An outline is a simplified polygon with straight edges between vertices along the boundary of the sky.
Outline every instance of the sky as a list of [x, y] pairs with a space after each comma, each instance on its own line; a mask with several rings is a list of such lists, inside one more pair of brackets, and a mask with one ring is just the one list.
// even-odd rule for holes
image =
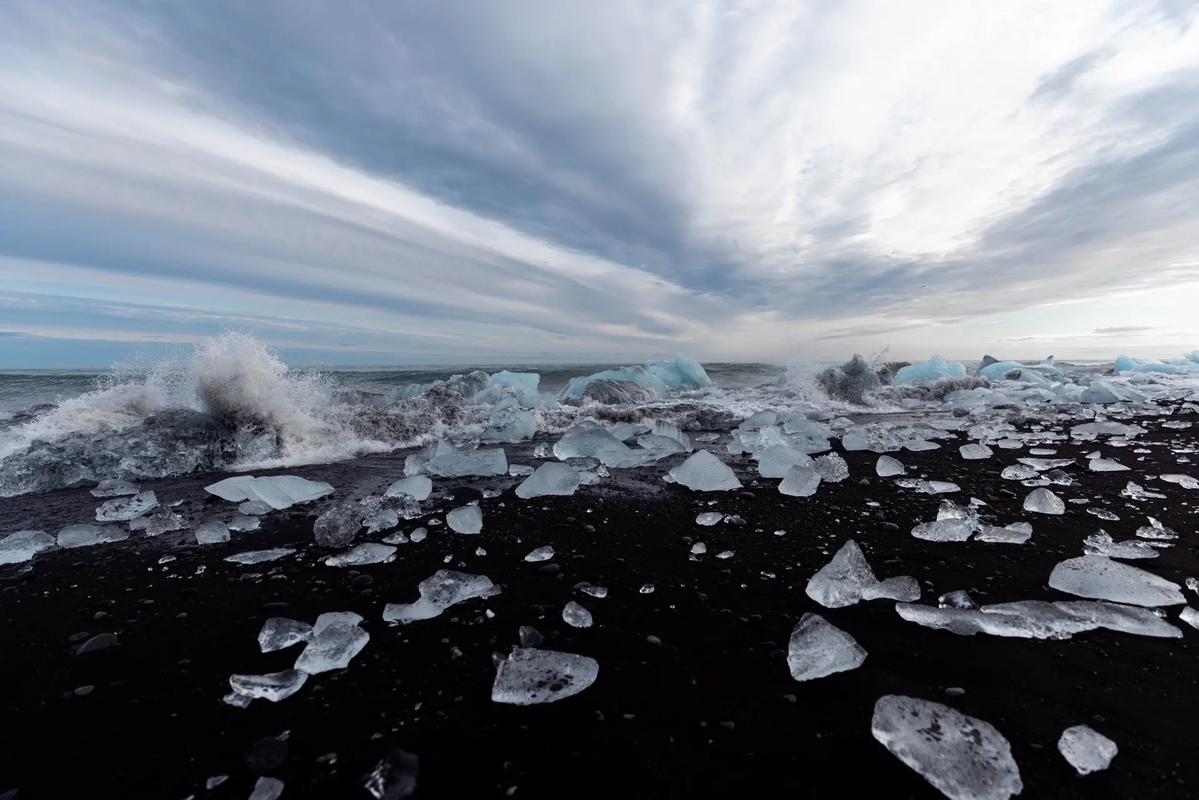
[[5, 1], [0, 34], [0, 368], [96, 366], [172, 352], [229, 329], [253, 332], [296, 364], [378, 364], [631, 361], [686, 353], [703, 360], [801, 361], [886, 352], [893, 357], [1171, 356], [1199, 347], [1199, 7], [1193, 2], [1070, 2], [652, 0], [415, 3], [289, 0]]

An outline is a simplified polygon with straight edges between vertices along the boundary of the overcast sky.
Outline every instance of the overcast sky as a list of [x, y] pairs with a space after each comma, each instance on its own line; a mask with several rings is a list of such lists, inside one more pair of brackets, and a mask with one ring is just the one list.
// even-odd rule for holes
[[255, 332], [297, 363], [390, 363], [637, 359], [686, 352], [702, 359], [791, 361], [889, 350], [894, 357], [1062, 356], [1173, 355], [1199, 346], [1199, 22], [1192, 2], [758, 2], [751, 0], [336, 2], [58, 2], [5, 0], [0, 31], [0, 367], [97, 365], [179, 347], [228, 328]]

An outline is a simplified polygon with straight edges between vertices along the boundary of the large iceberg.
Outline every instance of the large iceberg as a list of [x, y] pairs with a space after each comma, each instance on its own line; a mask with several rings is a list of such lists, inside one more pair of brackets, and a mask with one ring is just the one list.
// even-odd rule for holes
[[711, 387], [711, 381], [703, 367], [693, 359], [679, 355], [674, 362], [654, 362], [641, 366], [628, 366], [606, 370], [587, 376], [576, 377], [570, 380], [559, 396], [562, 401], [577, 403], [583, 400], [588, 386], [595, 381], [608, 381], [634, 384], [652, 392], [655, 400], [676, 392]]
[[1172, 374], [1199, 373], [1199, 364], [1189, 358], [1183, 359], [1178, 359], [1168, 362], [1153, 361], [1136, 359], [1126, 355], [1121, 355], [1115, 360], [1114, 369], [1115, 373], [1134, 372]]
[[966, 378], [966, 370], [963, 364], [955, 362], [947, 362], [942, 356], [936, 355], [925, 362], [914, 363], [899, 369], [895, 376], [895, 383], [904, 384], [935, 381], [950, 378]]

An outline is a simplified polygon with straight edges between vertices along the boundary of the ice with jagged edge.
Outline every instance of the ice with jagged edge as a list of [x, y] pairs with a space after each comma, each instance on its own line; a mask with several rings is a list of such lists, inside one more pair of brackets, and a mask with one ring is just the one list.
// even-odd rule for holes
[[1084, 555], [1097, 555], [1128, 560], [1157, 558], [1159, 554], [1157, 548], [1147, 542], [1137, 539], [1133, 539], [1117, 541], [1103, 529], [1084, 538]]
[[1043, 487], [1036, 488], [1027, 495], [1023, 503], [1023, 508], [1029, 512], [1051, 515], [1061, 515], [1065, 513], [1066, 507], [1064, 502], [1053, 492]]
[[670, 470], [669, 475], [677, 483], [695, 491], [725, 491], [742, 488], [742, 485], [731, 468], [709, 451], [701, 449], [697, 451], [680, 464]]
[[22, 563], [31, 559], [39, 553], [56, 546], [56, 539], [43, 531], [35, 530], [21, 530], [9, 534], [0, 539], [0, 565]]
[[433, 486], [431, 479], [424, 475], [413, 475], [398, 480], [392, 483], [385, 492], [385, 497], [408, 497], [418, 502], [426, 500], [431, 494]]
[[257, 637], [260, 652], [265, 653], [278, 651], [310, 640], [313, 635], [313, 626], [301, 621], [283, 617], [271, 617], [265, 621]]
[[308, 672], [296, 669], [260, 675], [235, 674], [230, 676], [229, 683], [234, 693], [249, 699], [263, 699], [272, 702], [278, 702], [293, 695], [301, 689], [308, 677]]
[[1085, 555], [1060, 562], [1053, 568], [1049, 580], [1050, 587], [1077, 596], [1147, 607], [1177, 605], [1186, 603], [1179, 585], [1145, 570], [1098, 555]]
[[784, 495], [796, 497], [808, 497], [814, 495], [822, 480], [821, 476], [814, 465], [798, 465], [791, 468], [779, 485], [779, 492]]
[[505, 451], [501, 448], [467, 450], [459, 449], [446, 440], [439, 440], [432, 443], [419, 452], [408, 456], [405, 461], [405, 472], [406, 476], [427, 475], [442, 477], [500, 476], [507, 473], [508, 467]]
[[654, 362], [641, 366], [629, 366], [606, 370], [591, 375], [573, 378], [559, 394], [559, 398], [564, 401], [578, 403], [585, 398], [589, 386], [599, 381], [607, 381], [623, 384], [633, 384], [649, 391], [651, 399], [661, 399], [675, 392], [705, 388], [713, 384], [701, 365], [693, 359], [679, 355], [674, 362]]
[[130, 498], [120, 497], [109, 500], [99, 506], [95, 512], [95, 520], [99, 522], [122, 522], [129, 521], [142, 516], [157, 508], [159, 504], [154, 491], [140, 492]]
[[467, 505], [452, 509], [446, 516], [446, 523], [454, 532], [465, 535], [474, 535], [481, 532], [483, 524], [483, 516], [481, 508], [477, 505]]
[[967, 715], [940, 703], [902, 695], [884, 695], [875, 704], [871, 727], [873, 736], [889, 751], [951, 800], [1005, 800], [1022, 792], [1023, 786], [1018, 766], [1011, 754], [1010, 744], [1002, 734], [987, 722]]
[[1182, 632], [1147, 608], [1097, 601], [1063, 601], [1051, 602], [1035, 600], [992, 604], [974, 608], [938, 607], [897, 602], [896, 611], [902, 619], [930, 628], [940, 629], [967, 636], [981, 633], [998, 637], [1053, 640], [1068, 639], [1077, 634], [1103, 628], [1115, 631], [1157, 638], [1180, 638]]
[[295, 553], [296, 549], [283, 547], [240, 552], [226, 557], [225, 561], [242, 565], [254, 565], [280, 559]]
[[864, 663], [867, 653], [851, 635], [833, 625], [818, 614], [805, 613], [794, 628], [788, 641], [787, 664], [792, 678], [798, 681], [807, 681], [854, 669]]
[[308, 480], [297, 476], [284, 475], [267, 477], [239, 476], [231, 477], [205, 487], [206, 491], [230, 502], [258, 501], [265, 503], [275, 510], [283, 510], [295, 505], [310, 502], [330, 494], [335, 490], [326, 482]]
[[517, 705], [530, 705], [556, 702], [578, 694], [592, 685], [598, 677], [599, 663], [590, 657], [563, 652], [522, 647], [514, 649], [508, 657], [499, 663], [491, 694], [493, 702]]
[[419, 599], [413, 603], [405, 604], [388, 603], [383, 610], [383, 621], [404, 623], [435, 618], [451, 606], [473, 599], [485, 598], [500, 594], [500, 589], [486, 576], [441, 569], [418, 584]]
[[877, 578], [855, 540], [849, 539], [837, 552], [831, 561], [815, 573], [809, 580], [805, 589], [807, 596], [826, 608], [840, 608], [854, 605], [862, 600], [888, 599], [899, 601], [914, 601], [920, 598], [919, 584], [911, 576], [896, 576], [880, 582]]
[[63, 527], [57, 535], [56, 540], [58, 546], [65, 549], [92, 546], [123, 541], [129, 538], [130, 534], [128, 531], [113, 525], [98, 526], [89, 524], [71, 524]]
[[515, 494], [523, 500], [542, 496], [569, 496], [574, 494], [580, 484], [580, 474], [571, 466], [558, 462], [545, 462], [537, 467], [515, 490]]
[[390, 545], [370, 542], [357, 545], [349, 550], [327, 557], [325, 561], [325, 565], [337, 567], [362, 566], [393, 561], [397, 548]]
[[329, 612], [319, 616], [313, 626], [312, 636], [297, 659], [294, 668], [311, 674], [316, 674], [347, 667], [350, 662], [366, 646], [370, 637], [368, 632], [359, 627], [362, 617], [352, 612]]
[[1076, 725], [1064, 730], [1057, 743], [1057, 750], [1079, 775], [1085, 775], [1106, 769], [1117, 754], [1119, 749], [1115, 742], [1086, 725]]
[[875, 470], [878, 477], [892, 477], [905, 474], [906, 468], [903, 463], [893, 457], [886, 455], [880, 455], [876, 462]]

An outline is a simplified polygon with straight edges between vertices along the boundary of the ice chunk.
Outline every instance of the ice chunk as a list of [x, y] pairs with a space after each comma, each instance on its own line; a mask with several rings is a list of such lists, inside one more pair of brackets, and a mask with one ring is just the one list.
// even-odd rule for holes
[[92, 496], [97, 498], [108, 497], [118, 497], [138, 494], [140, 490], [136, 484], [126, 480], [111, 479], [109, 480], [101, 480], [96, 487], [91, 490]]
[[1057, 746], [1060, 753], [1080, 776], [1106, 769], [1118, 752], [1118, 747], [1115, 742], [1085, 725], [1077, 725], [1064, 730], [1058, 741]]
[[271, 617], [265, 621], [258, 635], [257, 639], [261, 653], [275, 652], [309, 640], [313, 634], [313, 627], [305, 622], [283, 617]]
[[413, 475], [393, 482], [385, 492], [385, 497], [410, 497], [418, 502], [426, 500], [431, 494], [433, 485], [431, 480], [423, 475]]
[[815, 466], [800, 465], [790, 469], [779, 485], [779, 490], [781, 494], [798, 497], [809, 497], [815, 493], [821, 481], [821, 475], [816, 471]]
[[410, 476], [424, 474], [444, 477], [495, 476], [506, 474], [508, 468], [505, 451], [501, 448], [469, 450], [459, 450], [445, 440], [440, 440], [431, 444], [419, 453], [408, 456], [405, 462], [405, 473]]
[[569, 625], [576, 628], [588, 628], [592, 626], [593, 622], [593, 618], [591, 612], [580, 604], [574, 601], [567, 602], [562, 611], [562, 619]]
[[686, 433], [675, 423], [660, 419], [655, 419], [650, 433], [654, 436], [672, 439], [680, 445], [684, 451], [690, 452], [693, 448], [690, 439]]
[[284, 782], [278, 779], [264, 776], [257, 779], [253, 791], [247, 800], [277, 800], [282, 796], [285, 786]]
[[1163, 474], [1158, 477], [1166, 482], [1178, 485], [1185, 489], [1190, 490], [1199, 489], [1199, 480], [1191, 476], [1183, 474]]
[[34, 530], [21, 530], [4, 536], [0, 541], [0, 565], [21, 563], [29, 560], [38, 553], [55, 546], [56, 542], [55, 538], [42, 531]]
[[178, 514], [161, 508], [157, 513], [147, 516], [138, 517], [130, 521], [129, 526], [131, 530], [143, 530], [146, 536], [153, 537], [169, 532], [188, 529], [190, 525], [186, 519]]
[[723, 518], [723, 514], [719, 512], [704, 512], [697, 515], [695, 521], [697, 525], [704, 526], [714, 526], [721, 522]]
[[1074, 459], [1067, 459], [1063, 458], [1057, 459], [1045, 458], [1022, 457], [1017, 459], [1021, 463], [1032, 468], [1038, 472], [1043, 472], [1047, 470], [1059, 468], [1074, 464]]
[[128, 498], [118, 498], [107, 501], [97, 508], [95, 514], [96, 521], [103, 522], [114, 522], [129, 521], [148, 513], [158, 507], [158, 501], [153, 491], [140, 493]]
[[906, 478], [897, 478], [894, 484], [906, 488], [910, 488], [920, 493], [927, 494], [934, 494], [951, 493], [960, 491], [960, 486], [955, 483], [943, 481], [930, 481], [922, 479]]
[[711, 452], [702, 449], [697, 451], [680, 464], [671, 469], [669, 474], [678, 483], [694, 491], [725, 491], [733, 489], [740, 489], [742, 485], [732, 470]]
[[415, 794], [420, 770], [419, 757], [400, 748], [394, 748], [385, 754], [366, 778], [364, 787], [373, 800], [406, 800]]
[[228, 562], [244, 565], [253, 565], [280, 559], [296, 552], [293, 548], [273, 548], [260, 550], [247, 551], [227, 556], [224, 560]]
[[285, 476], [258, 477], [251, 476], [235, 476], [205, 487], [206, 491], [230, 502], [257, 501], [262, 502], [277, 510], [285, 509], [297, 504], [306, 503], [332, 493], [334, 488], [328, 483], [308, 480], [295, 476]]
[[321, 614], [313, 628], [313, 635], [295, 662], [295, 669], [314, 674], [345, 668], [356, 655], [365, 647], [369, 640], [369, 634], [358, 626], [361, 617], [351, 612], [334, 612], [330, 614]]
[[57, 543], [60, 548], [72, 548], [90, 546], [121, 541], [129, 538], [129, 532], [112, 525], [100, 526], [85, 524], [75, 524], [62, 527], [57, 536]]
[[363, 543], [347, 551], [330, 556], [325, 561], [326, 565], [336, 567], [359, 566], [393, 561], [396, 547], [390, 545], [375, 543]]
[[1022, 792], [1023, 786], [1018, 767], [1012, 756], [1008, 741], [989, 723], [963, 714], [942, 704], [917, 698], [886, 694], [876, 702], [872, 722], [872, 735], [893, 754], [951, 800], [1005, 800]]
[[1060, 515], [1065, 513], [1065, 503], [1056, 495], [1044, 487], [1035, 489], [1026, 496], [1022, 507], [1027, 511], [1052, 515]]
[[894, 382], [898, 384], [905, 384], [934, 381], [950, 378], [966, 378], [966, 370], [963, 364], [954, 362], [948, 362], [940, 356], [934, 356], [925, 362], [919, 362], [902, 367], [895, 373]]
[[532, 563], [548, 561], [554, 557], [555, 553], [553, 546], [542, 546], [531, 551], [524, 557], [524, 561]]
[[1082, 597], [1100, 599], [1140, 606], [1159, 606], [1185, 604], [1179, 585], [1147, 571], [1097, 555], [1086, 555], [1059, 562], [1050, 573], [1049, 584], [1052, 588]]
[[483, 525], [483, 517], [481, 508], [476, 505], [466, 505], [451, 510], [446, 516], [446, 524], [457, 533], [467, 535], [472, 535], [480, 533]]
[[1103, 458], [1096, 458], [1088, 460], [1088, 470], [1097, 472], [1120, 471], [1128, 471], [1128, 467], [1114, 460]]
[[821, 615], [805, 613], [792, 631], [788, 646], [787, 663], [792, 677], [798, 681], [806, 681], [857, 668], [864, 662], [867, 653], [852, 636], [828, 622]]
[[622, 441], [603, 428], [588, 423], [571, 427], [553, 447], [555, 457], [563, 461], [572, 458], [594, 458], [609, 467], [621, 467], [632, 464], [634, 460], [633, 451]]
[[1139, 527], [1135, 533], [1137, 537], [1144, 539], [1163, 541], [1168, 541], [1178, 539], [1179, 535], [1172, 529], [1163, 525], [1160, 521], [1153, 517], [1148, 517], [1149, 525]]
[[985, 524], [981, 525], [975, 539], [979, 541], [994, 543], [1021, 544], [1029, 540], [1032, 534], [1032, 526], [1028, 523], [1018, 522], [1002, 527]]
[[594, 659], [576, 654], [530, 648], [515, 648], [505, 661], [500, 662], [492, 689], [491, 698], [494, 702], [518, 705], [528, 705], [553, 702], [578, 694], [593, 684], [598, 677], [599, 665]]
[[972, 635], [979, 633], [1001, 637], [1035, 639], [1069, 639], [1075, 634], [1103, 628], [1126, 633], [1161, 638], [1179, 638], [1182, 632], [1148, 609], [1102, 602], [1084, 601], [1049, 602], [1041, 601], [1018, 601], [984, 606], [977, 608], [936, 607], [897, 603], [896, 610], [901, 618], [929, 628], [948, 630], [958, 635]]
[[779, 444], [767, 448], [759, 454], [758, 463], [759, 475], [764, 478], [784, 478], [792, 467], [810, 465], [814, 463], [809, 455], [784, 444]]
[[1146, 542], [1136, 539], [1126, 540], [1117, 542], [1108, 534], [1104, 531], [1100, 531], [1087, 537], [1084, 541], [1084, 552], [1089, 555], [1101, 555], [1111, 558], [1130, 559], [1144, 559], [1155, 558], [1159, 555], [1157, 549]]
[[240, 503], [237, 510], [242, 514], [256, 516], [265, 515], [274, 509], [268, 504], [259, 500], [254, 500]]
[[920, 595], [919, 587], [915, 580], [906, 576], [879, 582], [856, 542], [850, 538], [838, 551], [830, 562], [814, 574], [807, 584], [805, 591], [808, 597], [827, 608], [840, 608], [854, 605], [861, 600], [884, 599], [907, 601], [918, 599]]
[[227, 525], [222, 521], [215, 519], [210, 519], [197, 526], [195, 530], [195, 537], [198, 544], [217, 544], [230, 541], [230, 533]]
[[241, 514], [235, 514], [228, 523], [229, 530], [235, 532], [249, 532], [259, 529], [261, 523], [258, 517]]
[[339, 548], [348, 546], [354, 539], [362, 526], [362, 509], [360, 505], [349, 501], [343, 501], [326, 509], [315, 521], [313, 526], [314, 538], [317, 544], [326, 547]]
[[578, 472], [567, 464], [556, 462], [544, 462], [516, 488], [515, 494], [523, 500], [541, 496], [572, 496], [578, 488], [580, 480]]
[[230, 676], [229, 683], [234, 692], [249, 699], [264, 699], [275, 703], [295, 694], [306, 682], [308, 673], [295, 669], [261, 675], [253, 675], [235, 674]]
[[961, 446], [959, 450], [961, 457], [966, 460], [980, 460], [990, 458], [993, 454], [991, 448], [983, 444], [975, 443], [972, 443]]
[[589, 385], [598, 381], [629, 383], [642, 387], [650, 393], [650, 399], [659, 399], [673, 392], [707, 387], [711, 385], [711, 380], [699, 363], [685, 356], [679, 355], [675, 362], [655, 362], [641, 366], [631, 366], [605, 370], [588, 376], [572, 378], [559, 395], [563, 401], [577, 403], [585, 398]]
[[1071, 436], [1077, 439], [1094, 439], [1099, 436], [1122, 437], [1131, 438], [1143, 433], [1144, 429], [1136, 425], [1132, 425], [1105, 420], [1075, 425], [1071, 430]]
[[906, 469], [902, 463], [893, 457], [885, 455], [880, 455], [876, 463], [876, 474], [880, 477], [890, 477], [903, 474]]
[[1180, 613], [1179, 619], [1199, 631], [1199, 611], [1187, 605]]
[[843, 457], [836, 453], [829, 453], [815, 459], [813, 466], [824, 482], [840, 482], [849, 477], [849, 468]]
[[962, 542], [968, 540], [975, 530], [977, 522], [970, 519], [949, 518], [928, 522], [920, 523], [912, 529], [911, 535], [916, 538], [928, 541], [945, 542]]
[[1025, 480], [1038, 478], [1039, 472], [1028, 465], [1020, 464], [1006, 466], [1001, 473], [1001, 478], [1008, 480]]
[[447, 570], [440, 570], [418, 585], [420, 599], [410, 604], [386, 604], [383, 614], [384, 621], [406, 623], [414, 621], [434, 618], [453, 605], [475, 598], [484, 598], [499, 594], [499, 590], [487, 576], [471, 574]]

